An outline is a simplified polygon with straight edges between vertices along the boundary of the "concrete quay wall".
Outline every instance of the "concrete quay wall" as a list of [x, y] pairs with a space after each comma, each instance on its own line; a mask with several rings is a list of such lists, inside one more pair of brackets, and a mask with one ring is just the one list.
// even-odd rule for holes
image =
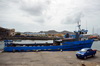
[[98, 51], [95, 57], [89, 58], [85, 60], [79, 59], [77, 59], [75, 55], [76, 53], [76, 51], [67, 51], [59, 52], [61, 51], [55, 52], [42, 51], [40, 52], [14, 52], [16, 53], [10, 52], [11, 53], [7, 52], [0, 53], [0, 66], [100, 66], [100, 51]]

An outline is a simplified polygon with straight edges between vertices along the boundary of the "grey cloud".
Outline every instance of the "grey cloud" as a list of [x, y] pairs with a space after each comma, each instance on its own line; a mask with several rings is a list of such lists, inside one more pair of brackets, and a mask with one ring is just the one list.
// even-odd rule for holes
[[[80, 21], [82, 17], [87, 16], [92, 14], [92, 15], [94, 14], [94, 15], [97, 15], [95, 13], [97, 13], [98, 10], [100, 12], [100, 7], [99, 6], [100, 6], [100, 0], [95, 0], [95, 1], [87, 0], [86, 2], [85, 0], [82, 0], [83, 2], [81, 2], [82, 4], [79, 3], [78, 1], [76, 5], [78, 6], [75, 9], [73, 9], [73, 12], [70, 12], [68, 15], [66, 15], [64, 19], [62, 19], [62, 24], [72, 24], [77, 22]], [[76, 11], [81, 10], [80, 12], [76, 12]], [[76, 13], [75, 12], [76, 12]], [[70, 15], [69, 15], [70, 14]]]
[[21, 8], [24, 12], [25, 11], [31, 15], [35, 16], [39, 16], [43, 14], [43, 11], [47, 9], [47, 6], [51, 3], [49, 2], [51, 1], [47, 0], [44, 2], [39, 2], [39, 1], [35, 3], [33, 1], [33, 5], [30, 1], [29, 3], [25, 2], [23, 1], [25, 0], [22, 0], [21, 3]]
[[42, 12], [43, 8], [42, 7], [38, 5], [39, 6], [26, 7], [28, 6], [24, 7], [26, 6], [22, 6], [22, 10], [23, 10], [29, 13], [29, 14], [37, 16], [42, 15]]
[[44, 23], [45, 19], [44, 21], [44, 18], [40, 17], [42, 18], [36, 18], [32, 20], [39, 23]]
[[[56, 29], [61, 30], [65, 29], [65, 27], [69, 29], [70, 28], [70, 30], [75, 28], [74, 27], [72, 28], [68, 27], [67, 25], [67, 27], [63, 24], [65, 24], [69, 25], [67, 24], [76, 25], [73, 23], [75, 23], [81, 20], [82, 18], [82, 23], [85, 22], [84, 20], [88, 20], [86, 21], [89, 22], [89, 24], [92, 24], [88, 26], [91, 31], [92, 25], [97, 24], [97, 26], [100, 22], [100, 18], [99, 20], [100, 14], [100, 0], [71, 0], [75, 2], [73, 4], [71, 1], [71, 4], [66, 1], [70, 1], [68, 0], [55, 0], [57, 1], [53, 0], [0, 0], [0, 26], [5, 27], [13, 27], [17, 30], [22, 31], [26, 31], [28, 30], [33, 31], [31, 30], [36, 31], [33, 29], [39, 30], [43, 30], [48, 29], [46, 30], [52, 29]], [[63, 6], [60, 4], [64, 4]], [[54, 26], [59, 26], [57, 27]], [[53, 2], [54, 1], [56, 2]], [[69, 5], [66, 5], [67, 4]], [[68, 8], [70, 9], [67, 9]], [[79, 11], [80, 10], [82, 11]], [[79, 12], [76, 12], [77, 11]]]
[[36, 2], [32, 1], [33, 2], [30, 1], [26, 2], [23, 0], [19, 3], [21, 4], [20, 9], [29, 15], [33, 17], [32, 20], [34, 21], [32, 22], [43, 23], [45, 22], [45, 17], [46, 19], [45, 13], [48, 8], [48, 7], [50, 4], [51, 3], [50, 0], [34, 1]]
[[62, 20], [62, 24], [73, 24], [79, 22], [83, 16], [84, 15], [80, 12], [76, 13], [72, 13], [68, 16], [67, 16]]
[[[12, 11], [9, 9], [15, 10], [13, 9], [19, 10], [23, 17], [26, 17], [32, 20], [33, 22], [42, 23], [46, 20], [45, 19], [44, 10], [45, 12], [47, 8], [48, 10], [48, 7], [51, 2], [50, 0], [40, 0], [42, 1], [36, 0], [29, 0], [31, 1], [27, 0], [8, 0], [10, 1], [6, 0], [0, 0], [0, 9], [1, 9], [0, 13], [4, 13], [3, 16], [1, 14], [0, 17], [3, 18], [7, 15], [9, 15], [11, 18], [10, 14], [7, 14]], [[15, 14], [15, 12], [10, 13], [13, 14], [11, 13]], [[17, 14], [19, 15], [18, 12]]]

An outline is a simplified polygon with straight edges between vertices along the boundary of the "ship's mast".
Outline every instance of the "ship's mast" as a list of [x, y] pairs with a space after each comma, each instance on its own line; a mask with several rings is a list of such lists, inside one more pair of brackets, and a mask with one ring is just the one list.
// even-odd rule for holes
[[94, 36], [94, 28], [93, 26], [92, 33]]
[[78, 29], [80, 32], [81, 28], [80, 22], [81, 20], [77, 22], [78, 26]]

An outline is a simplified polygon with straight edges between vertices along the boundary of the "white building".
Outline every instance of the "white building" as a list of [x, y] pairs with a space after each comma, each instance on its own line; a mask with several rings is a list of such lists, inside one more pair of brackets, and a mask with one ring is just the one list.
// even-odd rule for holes
[[30, 32], [24, 32], [23, 34], [27, 36], [45, 36], [45, 33], [40, 33], [34, 32], [36, 33]]

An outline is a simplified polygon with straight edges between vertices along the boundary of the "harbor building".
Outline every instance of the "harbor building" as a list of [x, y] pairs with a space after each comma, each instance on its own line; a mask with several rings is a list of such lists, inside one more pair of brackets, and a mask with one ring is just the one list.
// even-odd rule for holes
[[21, 35], [28, 36], [45, 36], [45, 33], [41, 33], [35, 32], [23, 32], [25, 33], [21, 33]]
[[40, 31], [40, 33], [45, 33], [47, 36], [52, 37], [62, 37], [67, 33], [74, 35], [73, 34], [75, 33], [71, 32], [65, 30], [61, 32], [59, 32], [54, 30], [50, 30], [48, 31]]
[[16, 35], [15, 34], [15, 29], [9, 29], [1, 27], [0, 28], [0, 37], [8, 37]]

